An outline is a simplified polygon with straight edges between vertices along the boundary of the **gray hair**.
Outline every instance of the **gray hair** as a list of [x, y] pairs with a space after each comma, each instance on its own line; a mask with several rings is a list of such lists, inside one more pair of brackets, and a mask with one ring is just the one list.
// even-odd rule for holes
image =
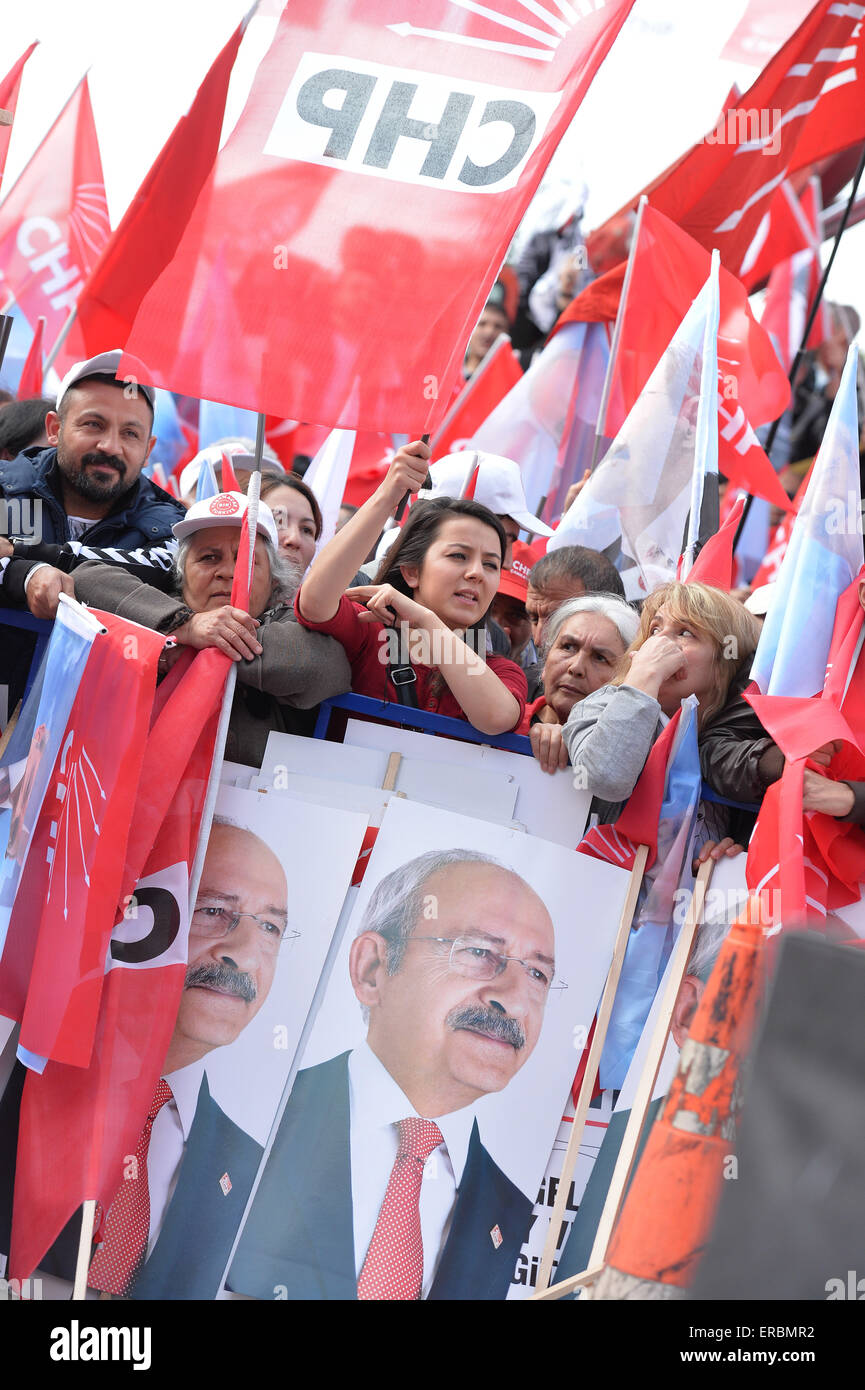
[[[272, 584], [271, 592], [267, 607], [271, 608], [281, 605], [291, 605], [303, 579], [303, 571], [279, 551], [274, 548], [270, 540], [259, 532], [269, 564]], [[180, 540], [173, 558], [173, 570], [178, 590], [182, 589], [186, 563], [193, 538], [199, 532], [193, 532]]]
[[636, 638], [639, 627], [639, 616], [627, 602], [613, 594], [601, 593], [584, 595], [566, 601], [557, 608], [547, 621], [544, 632], [544, 639], [542, 657], [546, 659], [564, 624], [577, 614], [585, 612], [600, 614], [614, 625], [626, 650]]
[[491, 866], [514, 873], [493, 857], [473, 851], [456, 849], [425, 852], [385, 876], [377, 886], [369, 900], [357, 933], [376, 932], [387, 940], [386, 967], [389, 975], [397, 973], [403, 960], [408, 940], [423, 911], [425, 896], [421, 890], [434, 874], [451, 865], [473, 863]]
[[693, 945], [686, 968], [685, 974], [698, 977], [705, 985], [713, 969], [722, 945], [731, 927], [731, 923], [724, 919], [702, 923], [697, 928]]
[[565, 545], [549, 551], [532, 567], [528, 577], [528, 584], [536, 590], [542, 591], [551, 585], [570, 586], [577, 580], [588, 593], [610, 593], [624, 596], [624, 586], [616, 566], [602, 553], [580, 545]]

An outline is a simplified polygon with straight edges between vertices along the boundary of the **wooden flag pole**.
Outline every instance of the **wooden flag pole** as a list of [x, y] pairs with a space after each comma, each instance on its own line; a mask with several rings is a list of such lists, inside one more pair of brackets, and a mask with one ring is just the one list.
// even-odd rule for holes
[[639, 845], [637, 851], [614, 945], [612, 959], [597, 1014], [593, 1036], [574, 1114], [572, 1129], [566, 1150], [537, 1279], [536, 1291], [545, 1290], [549, 1284], [558, 1236], [564, 1216], [571, 1181], [578, 1156], [591, 1098], [621, 973], [635, 910], [648, 856], [648, 845]]
[[389, 756], [387, 765], [381, 789], [388, 791], [395, 791], [396, 785], [396, 781], [402, 759], [402, 755], [397, 752], [393, 752]]
[[637, 1089], [586, 1270], [560, 1284], [551, 1286], [534, 1295], [535, 1299], [558, 1299], [581, 1284], [589, 1288], [604, 1267], [607, 1248], [625, 1193], [666, 1045], [676, 1000], [691, 952], [697, 927], [702, 922], [707, 888], [714, 868], [714, 861], [710, 859], [700, 866], [686, 917], [675, 944], [669, 976]]
[[636, 219], [610, 348], [610, 352], [598, 412], [597, 422], [590, 467], [594, 471], [600, 446], [600, 442], [604, 435], [609, 399], [611, 393], [612, 381], [622, 328], [644, 210], [648, 203], [648, 198], [644, 193], [640, 198], [637, 210]]
[[72, 1301], [82, 1300], [86, 1298], [87, 1279], [91, 1256], [93, 1231], [95, 1221], [96, 1199], [86, 1199], [83, 1204], [81, 1228], [72, 1295]]

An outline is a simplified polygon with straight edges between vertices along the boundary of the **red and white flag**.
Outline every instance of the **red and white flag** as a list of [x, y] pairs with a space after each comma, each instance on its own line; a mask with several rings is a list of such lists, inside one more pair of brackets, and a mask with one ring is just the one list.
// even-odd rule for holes
[[[810, 239], [807, 247], [776, 266], [770, 276], [760, 324], [770, 334], [789, 373], [796, 354], [803, 342], [803, 335], [811, 307], [814, 302], [822, 274], [820, 251], [822, 236], [819, 180], [812, 178], [804, 190], [800, 202], [801, 218]], [[816, 348], [830, 336], [830, 328], [826, 303], [822, 300], [805, 347]]]
[[540, 177], [634, 1], [608, 0], [602, 7], [496, 0], [487, 5], [439, 0], [418, 7], [391, 0], [346, 6], [345, 0], [293, 0], [284, 9], [273, 44], [259, 68], [246, 108], [206, 182], [176, 255], [143, 302], [126, 347], [150, 367], [153, 382], [194, 395], [293, 419], [354, 429], [432, 432], [447, 413], [468, 337]]
[[14, 905], [10, 925], [11, 940], [32, 947], [32, 965], [16, 1017], [22, 1020], [18, 1054], [31, 1066], [46, 1058], [85, 1068], [90, 1059], [102, 992], [104, 964], [120, 890], [131, 816], [134, 808], [156, 684], [157, 664], [166, 642], [163, 636], [118, 617], [93, 610], [107, 630], [96, 637], [73, 706]]
[[737, 103], [726, 111], [717, 125], [678, 162], [645, 189], [652, 207], [664, 213], [708, 250], [719, 248], [724, 266], [738, 275], [762, 220], [785, 177], [865, 139], [865, 6], [845, 0], [819, 0]]
[[[86, 280], [111, 233], [102, 168], [86, 76], [76, 89], [0, 207], [0, 271], [3, 294], [14, 299], [33, 327], [41, 315], [46, 319], [45, 341], [53, 345], [63, 328]], [[83, 341], [74, 324], [54, 364], [61, 376], [76, 361], [86, 356]]]
[[[619, 430], [688, 309], [709, 274], [710, 257], [703, 247], [650, 205], [643, 209], [631, 258], [631, 276], [622, 321], [606, 417], [600, 431], [609, 438]], [[752, 314], [743, 284], [722, 266], [720, 272], [720, 324], [718, 338], [718, 366], [719, 468], [732, 483], [785, 508], [790, 505], [752, 427], [775, 419], [788, 405], [791, 387], [770, 338]], [[598, 279], [577, 297], [559, 319], [555, 333], [572, 321], [614, 320], [619, 310], [625, 270], [624, 263]]]
[[124, 1156], [134, 1153], [171, 1038], [186, 971], [189, 916], [189, 880], [212, 761], [220, 704], [230, 659], [211, 647], [194, 655], [183, 654], [157, 693], [158, 713], [149, 735], [127, 845], [120, 897], [105, 961], [100, 1012], [90, 1065], [85, 1068], [48, 1061], [42, 1074], [28, 1071], [21, 1104], [10, 1265], [15, 1277], [28, 1277], [84, 1199], [95, 1198], [107, 1209], [122, 1179]]
[[[14, 118], [24, 65], [38, 45], [38, 41], [31, 44], [0, 82], [0, 109], [8, 112]], [[12, 124], [0, 127], [0, 180], [2, 180], [11, 134]]]

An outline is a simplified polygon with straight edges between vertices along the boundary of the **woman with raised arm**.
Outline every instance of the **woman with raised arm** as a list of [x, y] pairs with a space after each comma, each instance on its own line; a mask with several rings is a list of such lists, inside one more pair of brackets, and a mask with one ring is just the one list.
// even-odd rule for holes
[[315, 558], [296, 598], [296, 614], [303, 626], [331, 635], [342, 644], [352, 668], [352, 691], [387, 701], [406, 703], [405, 690], [410, 686], [415, 693], [416, 707], [467, 720], [483, 733], [498, 734], [515, 729], [522, 719], [527, 696], [526, 677], [517, 664], [503, 657], [486, 656], [485, 618], [496, 593], [507, 541], [500, 522], [486, 507], [467, 499], [440, 498], [416, 504], [381, 564], [374, 584], [347, 589], [402, 497], [424, 486], [430, 449], [420, 440], [399, 449], [382, 484]]

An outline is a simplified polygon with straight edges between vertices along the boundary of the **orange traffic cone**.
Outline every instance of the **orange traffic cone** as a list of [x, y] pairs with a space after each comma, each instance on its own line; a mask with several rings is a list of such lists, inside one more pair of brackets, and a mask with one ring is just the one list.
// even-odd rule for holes
[[607, 1250], [605, 1269], [590, 1292], [592, 1299], [663, 1299], [680, 1297], [691, 1282], [711, 1228], [722, 1179], [735, 1174], [734, 1145], [737, 1113], [740, 1108], [740, 1067], [752, 1036], [762, 994], [765, 939], [759, 916], [759, 904], [752, 898], [744, 914], [730, 927], [680, 1053], [680, 1061], [663, 1109], [650, 1134]]

